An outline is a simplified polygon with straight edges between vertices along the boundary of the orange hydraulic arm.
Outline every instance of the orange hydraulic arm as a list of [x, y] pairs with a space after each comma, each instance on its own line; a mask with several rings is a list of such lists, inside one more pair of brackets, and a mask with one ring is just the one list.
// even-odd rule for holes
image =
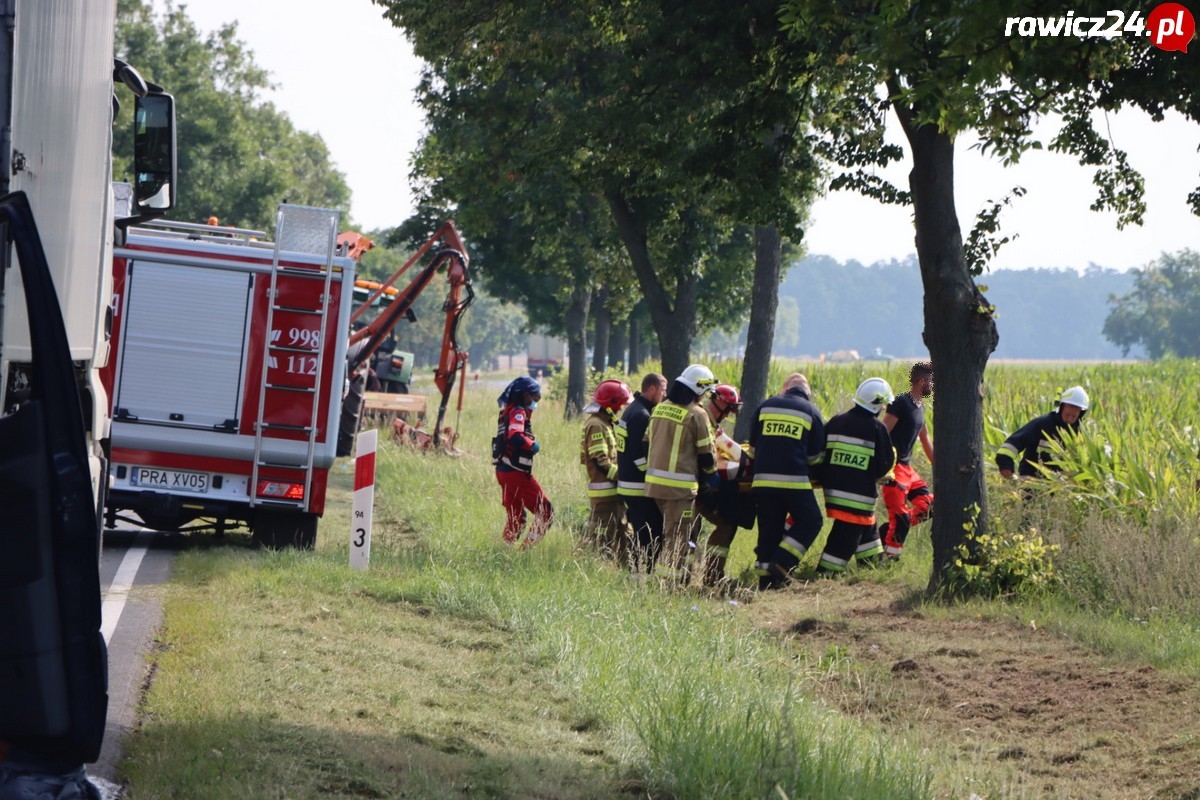
[[432, 259], [370, 324], [350, 335], [350, 345], [367, 340], [355, 357], [359, 362], [367, 361], [398, 323], [409, 315], [416, 299], [431, 281], [435, 273], [445, 264], [450, 288], [442, 309], [446, 316], [439, 362], [434, 375], [441, 398], [434, 434], [434, 445], [439, 444], [442, 425], [457, 374], [465, 367], [469, 353], [459, 347], [457, 336], [459, 322], [474, 298], [468, 270], [469, 258], [465, 247], [451, 219], [445, 222], [389, 279], [381, 284], [351, 318], [352, 323], [420, 259], [437, 246]]

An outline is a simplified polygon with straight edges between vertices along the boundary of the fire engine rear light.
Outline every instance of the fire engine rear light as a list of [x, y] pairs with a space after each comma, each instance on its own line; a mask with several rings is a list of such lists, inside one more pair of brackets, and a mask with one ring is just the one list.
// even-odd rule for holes
[[304, 484], [269, 480], [261, 480], [257, 482], [256, 496], [266, 498], [300, 501], [304, 500]]

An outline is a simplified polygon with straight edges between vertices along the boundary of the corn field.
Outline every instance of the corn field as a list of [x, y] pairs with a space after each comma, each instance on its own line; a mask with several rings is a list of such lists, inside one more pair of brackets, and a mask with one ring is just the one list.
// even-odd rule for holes
[[1200, 366], [1196, 362], [1174, 360], [1151, 363], [1044, 367], [998, 366], [988, 370], [985, 441], [992, 448], [998, 447], [1009, 433], [1030, 419], [1051, 409], [1057, 392], [1070, 385], [1083, 385], [1092, 402], [1079, 434], [1054, 450], [1063, 472], [1056, 489], [1069, 490], [1075, 501], [1101, 512], [1129, 515], [1144, 523], [1154, 513], [1194, 513], [1200, 510], [1200, 496], [1195, 489], [1200, 473], [1200, 399], [1195, 392]]
[[[1055, 577], [1065, 597], [1085, 607], [1134, 618], [1194, 619], [1200, 615], [1200, 592], [1193, 575], [1200, 558], [1200, 405], [1200, 361], [1166, 360], [1152, 363], [1024, 364], [991, 364], [984, 375], [984, 435], [992, 533], [1009, 541], [1043, 541], [1055, 547]], [[1030, 420], [1053, 409], [1060, 393], [1071, 385], [1083, 385], [1091, 400], [1078, 435], [1052, 447], [1060, 470], [1043, 480], [1004, 481], [992, 458], [1007, 436]], [[866, 377], [884, 377], [898, 394], [907, 390], [909, 362], [865, 362], [847, 365], [781, 363], [774, 364], [767, 390], [776, 392], [787, 374], [798, 369], [808, 375], [816, 403], [826, 418], [849, 408], [857, 384]], [[730, 361], [712, 365], [718, 379], [737, 383], [741, 365]], [[936, 383], [934, 405], [925, 412], [936, 452]], [[918, 469], [932, 484], [932, 472], [917, 448]]]
[[[1033, 418], [1052, 410], [1060, 392], [1071, 385], [1083, 385], [1092, 404], [1081, 427], [1081, 435], [1056, 451], [1062, 468], [1060, 485], [1096, 509], [1144, 518], [1154, 512], [1200, 512], [1200, 493], [1195, 489], [1200, 473], [1200, 361], [1168, 360], [1151, 363], [1043, 364], [993, 364], [986, 371], [983, 436], [989, 454], [993, 454], [1009, 434]], [[867, 377], [885, 377], [897, 394], [907, 390], [909, 363], [892, 361], [839, 365], [775, 362], [767, 390], [776, 391], [788, 373], [799, 370], [808, 376], [816, 402], [826, 419], [850, 407], [856, 386]], [[737, 384], [741, 363], [730, 361], [711, 365], [719, 380]], [[936, 420], [933, 408], [927, 405], [927, 422], [936, 446]], [[989, 457], [988, 470], [995, 469]]]

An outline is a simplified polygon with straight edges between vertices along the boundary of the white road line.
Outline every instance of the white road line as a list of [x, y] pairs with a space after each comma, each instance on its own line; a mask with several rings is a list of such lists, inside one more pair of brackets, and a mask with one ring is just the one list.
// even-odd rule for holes
[[102, 634], [106, 643], [110, 642], [124, 608], [141, 563], [146, 553], [152, 535], [143, 529], [135, 538], [132, 546], [127, 550], [108, 590], [103, 599], [102, 612]]

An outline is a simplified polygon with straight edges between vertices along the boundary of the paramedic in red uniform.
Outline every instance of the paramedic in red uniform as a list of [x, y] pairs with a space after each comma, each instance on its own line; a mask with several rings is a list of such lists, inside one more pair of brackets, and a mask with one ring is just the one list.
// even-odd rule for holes
[[894, 479], [884, 483], [882, 494], [888, 514], [888, 520], [882, 537], [886, 556], [894, 558], [900, 556], [910, 528], [932, 517], [934, 495], [925, 482], [912, 468], [910, 463], [915, 442], [920, 439], [925, 455], [932, 466], [934, 459], [934, 451], [925, 423], [924, 400], [932, 394], [934, 385], [934, 371], [931, 362], [917, 362], [909, 372], [910, 389], [907, 393], [899, 395], [888, 405], [882, 421], [890, 433], [896, 456]]
[[[523, 548], [532, 546], [541, 540], [552, 522], [553, 512], [551, 503], [532, 474], [533, 458], [541, 448], [532, 430], [531, 417], [541, 395], [540, 383], [530, 377], [522, 376], [512, 381], [498, 398], [499, 412], [497, 434], [493, 441], [493, 456], [497, 480], [502, 490], [502, 500], [507, 517], [502, 537], [507, 544], [516, 544], [524, 531]], [[534, 516], [526, 533], [525, 529], [528, 512]]]

